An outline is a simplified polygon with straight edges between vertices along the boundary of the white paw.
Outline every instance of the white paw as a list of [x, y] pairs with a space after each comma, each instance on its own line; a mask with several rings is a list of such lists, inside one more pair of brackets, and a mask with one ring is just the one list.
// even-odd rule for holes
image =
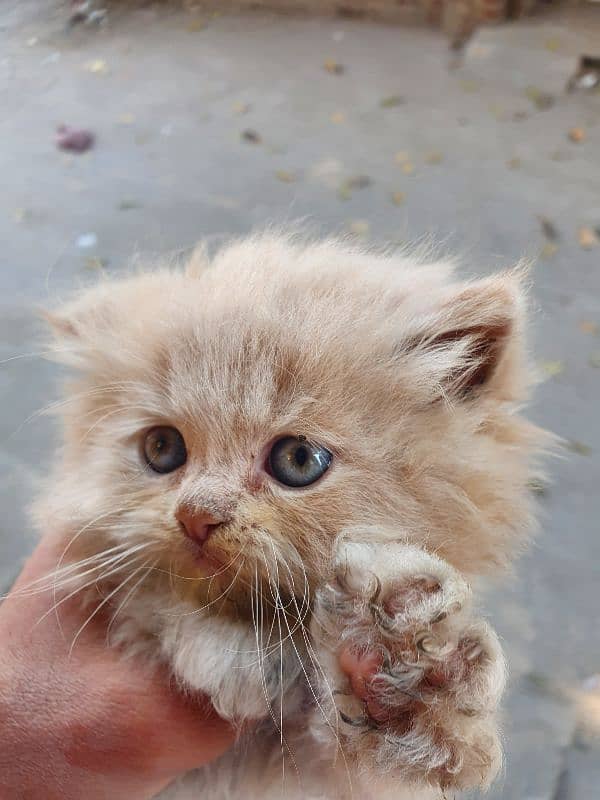
[[505, 664], [497, 638], [484, 621], [472, 618], [470, 587], [450, 565], [414, 546], [397, 544], [375, 545], [344, 543], [334, 560], [335, 580], [318, 590], [313, 631], [319, 649], [335, 655], [326, 659], [330, 680], [336, 683], [334, 701], [340, 721], [340, 730], [350, 747], [367, 766], [385, 770], [394, 769], [411, 779], [419, 779], [445, 787], [463, 788], [490, 783], [501, 763], [501, 752], [494, 715], [505, 684]]

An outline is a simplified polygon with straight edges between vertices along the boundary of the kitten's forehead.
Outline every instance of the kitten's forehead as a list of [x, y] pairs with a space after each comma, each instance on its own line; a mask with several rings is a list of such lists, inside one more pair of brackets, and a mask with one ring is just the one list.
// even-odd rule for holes
[[[318, 323], [319, 311], [315, 304], [297, 302], [293, 309], [283, 303], [281, 298], [270, 297], [268, 303], [253, 307], [246, 298], [199, 312], [180, 324], [178, 333], [162, 351], [163, 384], [173, 405], [189, 425], [206, 433], [207, 429], [216, 434], [235, 431], [238, 436], [253, 439], [278, 432], [300, 430], [307, 435], [320, 433], [328, 423], [327, 408], [339, 404], [334, 399], [343, 388], [336, 373], [346, 359], [345, 348], [336, 343]], [[349, 363], [345, 376], [350, 382]]]

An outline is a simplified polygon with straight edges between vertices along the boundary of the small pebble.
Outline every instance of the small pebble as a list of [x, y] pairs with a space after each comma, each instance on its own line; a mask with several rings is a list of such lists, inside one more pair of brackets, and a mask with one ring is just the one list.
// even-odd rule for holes
[[597, 247], [600, 243], [600, 239], [595, 230], [589, 227], [583, 226], [578, 229], [578, 242], [583, 249], [591, 249]]
[[331, 74], [340, 75], [344, 73], [345, 69], [343, 65], [336, 61], [332, 59], [327, 59], [324, 63], [324, 69]]
[[84, 249], [90, 249], [96, 246], [98, 242], [98, 239], [96, 234], [92, 232], [82, 234], [77, 238], [76, 243], [77, 247]]
[[260, 144], [262, 140], [260, 135], [254, 130], [250, 129], [245, 129], [241, 134], [241, 138], [245, 141], [249, 143], [256, 144]]
[[584, 129], [579, 127], [576, 127], [569, 130], [568, 135], [569, 139], [575, 143], [579, 143], [583, 142], [586, 138], [586, 133]]
[[380, 100], [380, 106], [383, 108], [391, 108], [396, 107], [401, 105], [405, 102], [403, 97], [399, 95], [394, 95], [385, 97]]
[[89, 130], [71, 127], [66, 125], [60, 125], [57, 129], [55, 140], [57, 147], [62, 150], [78, 153], [83, 153], [93, 147], [95, 139], [94, 133]]
[[105, 74], [109, 71], [107, 63], [102, 59], [94, 59], [89, 61], [84, 64], [84, 69], [89, 72], [95, 74]]

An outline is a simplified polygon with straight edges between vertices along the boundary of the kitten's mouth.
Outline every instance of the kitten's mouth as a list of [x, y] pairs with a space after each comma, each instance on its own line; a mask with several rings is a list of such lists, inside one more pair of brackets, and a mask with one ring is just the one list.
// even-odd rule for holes
[[226, 569], [226, 565], [212, 554], [209, 554], [203, 545], [189, 538], [186, 542], [186, 548], [191, 553], [195, 566], [200, 567], [208, 576], [218, 574], [222, 572]]

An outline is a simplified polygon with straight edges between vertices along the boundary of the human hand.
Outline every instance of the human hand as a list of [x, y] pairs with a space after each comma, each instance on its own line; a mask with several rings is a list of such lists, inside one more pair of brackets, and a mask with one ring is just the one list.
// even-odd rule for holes
[[81, 633], [71, 654], [70, 643], [86, 617], [75, 599], [61, 603], [58, 614], [46, 614], [54, 600], [51, 590], [37, 593], [25, 592], [28, 585], [54, 570], [62, 550], [59, 538], [49, 536], [38, 545], [6, 600], [0, 606], [0, 797], [4, 800], [82, 800], [147, 800], [169, 784], [177, 775], [217, 758], [233, 743], [235, 736], [231, 727], [218, 717], [207, 700], [190, 701], [173, 690], [164, 671], [151, 672], [107, 646], [104, 620], [94, 617]]

